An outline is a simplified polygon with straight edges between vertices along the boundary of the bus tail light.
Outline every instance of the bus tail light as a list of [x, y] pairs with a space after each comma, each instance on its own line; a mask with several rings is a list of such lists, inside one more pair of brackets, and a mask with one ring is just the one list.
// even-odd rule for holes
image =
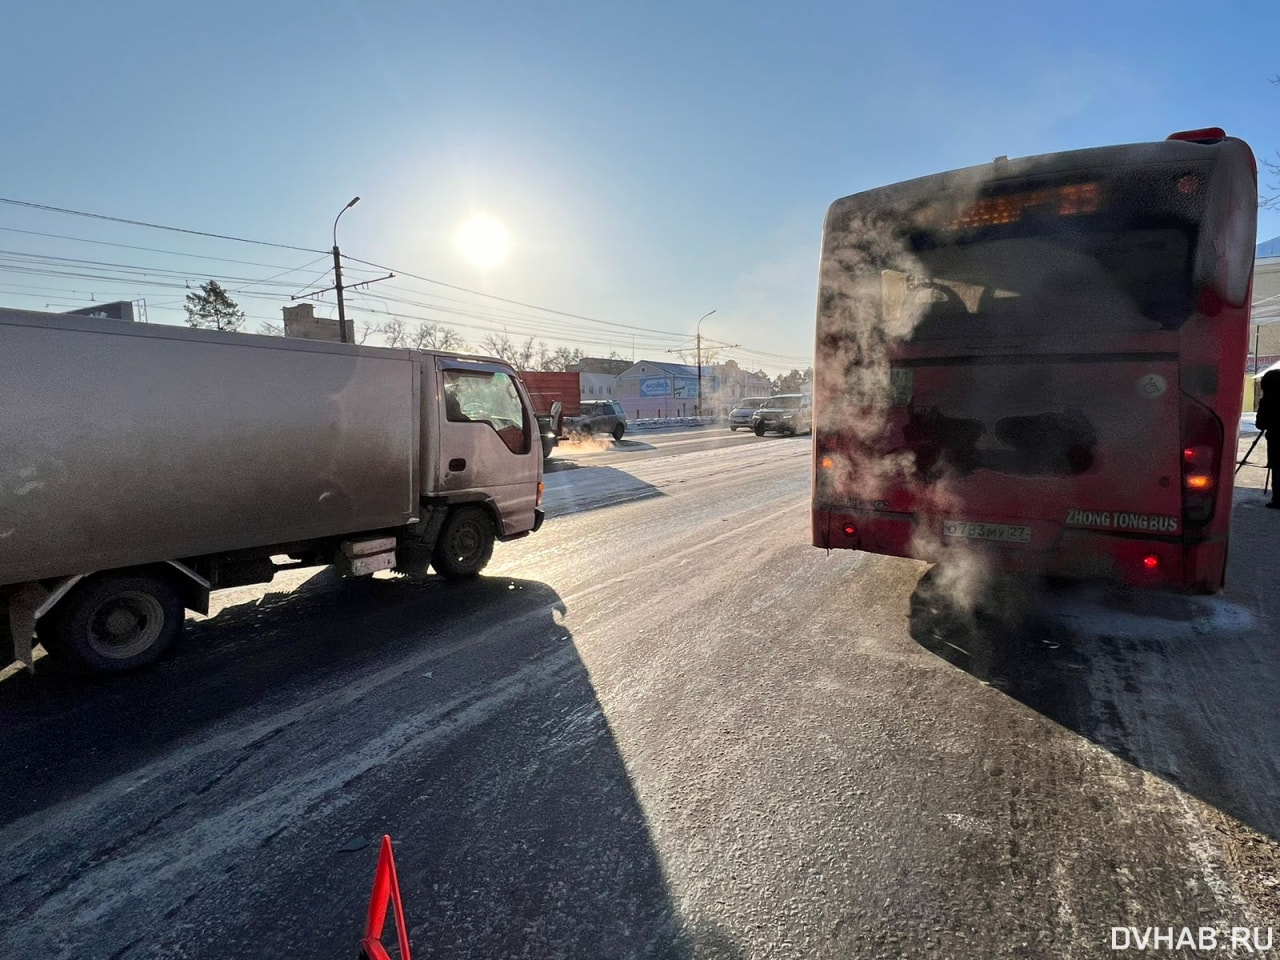
[[1142, 557], [1142, 564], [1144, 569], [1149, 572], [1154, 572], [1158, 569], [1160, 564], [1159, 557], [1154, 554], [1148, 554]]
[[857, 528], [854, 524], [846, 522], [843, 526], [842, 530], [845, 535], [849, 537], [855, 536], [857, 532]]
[[1201, 527], [1210, 522], [1214, 516], [1217, 497], [1216, 480], [1221, 462], [1224, 436], [1222, 424], [1210, 409], [1184, 395], [1181, 403], [1183, 441], [1182, 462], [1182, 500], [1184, 528]]
[[1183, 450], [1183, 485], [1188, 491], [1207, 492], [1214, 486], [1214, 450], [1208, 446], [1189, 446]]

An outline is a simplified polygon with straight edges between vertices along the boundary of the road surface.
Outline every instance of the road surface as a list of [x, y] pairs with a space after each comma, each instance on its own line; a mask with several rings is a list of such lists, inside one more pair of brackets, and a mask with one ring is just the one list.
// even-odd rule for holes
[[[393, 836], [415, 957], [495, 957], [1092, 957], [1113, 954], [1114, 939], [1211, 927], [1224, 947], [1239, 927], [1259, 946], [1280, 922], [1280, 826], [1274, 573], [1280, 560], [1280, 514], [1262, 509], [1257, 489], [1239, 491], [1229, 588], [1221, 598], [1140, 597], [1109, 591], [1064, 591], [1026, 602], [1020, 616], [968, 615], [939, 595], [939, 578], [917, 563], [808, 546], [809, 439], [691, 431], [559, 450], [547, 475], [549, 520], [537, 536], [498, 547], [486, 576], [467, 585], [390, 577], [344, 582], [326, 573], [290, 572], [272, 585], [225, 592], [212, 616], [192, 619], [184, 644], [150, 671], [105, 682], [81, 680], [48, 663], [0, 682], [1, 956], [99, 958], [354, 957], [381, 835]], [[1255, 488], [1263, 471], [1247, 468], [1240, 478]]]

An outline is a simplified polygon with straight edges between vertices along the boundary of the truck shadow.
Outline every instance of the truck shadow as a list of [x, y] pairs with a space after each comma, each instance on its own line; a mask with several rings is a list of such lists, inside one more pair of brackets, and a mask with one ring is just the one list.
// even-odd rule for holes
[[543, 506], [548, 518], [583, 512], [663, 495], [659, 488], [615, 467], [576, 465], [547, 474]]
[[[1280, 727], [1274, 705], [1273, 677], [1280, 675], [1280, 660], [1270, 623], [1257, 621], [1247, 600], [1256, 594], [1258, 574], [1235, 563], [1229, 571], [1229, 589], [1220, 597], [1195, 597], [1111, 588], [1062, 585], [1016, 586], [972, 611], [946, 595], [935, 567], [925, 573], [910, 599], [910, 633], [920, 646], [1129, 763], [1159, 777], [1272, 839], [1280, 839], [1280, 810], [1268, 799], [1280, 795], [1280, 774], [1274, 762], [1274, 746]], [[1262, 571], [1277, 569], [1280, 550], [1270, 545]]]
[[614, 440], [609, 437], [601, 437], [578, 439], [568, 439], [561, 442], [552, 458], [544, 462], [544, 470], [553, 469], [553, 465], [564, 463], [572, 463], [575, 456], [598, 453], [647, 451], [658, 449], [654, 445], [625, 435], [621, 440]]
[[[80, 678], [54, 667], [8, 679], [0, 708], [0, 838], [9, 854], [0, 874], [12, 936], [51, 955], [83, 938], [80, 954], [133, 956], [131, 941], [161, 954], [195, 957], [329, 955], [357, 944], [381, 834], [392, 834], [413, 948], [429, 956], [743, 956], [729, 936], [684, 922], [668, 890], [644, 811], [572, 635], [562, 624], [566, 606], [555, 591], [540, 582], [488, 577], [458, 585], [431, 578], [341, 580], [323, 573], [293, 589], [229, 607], [208, 620], [191, 621], [185, 642], [150, 670], [105, 681]], [[131, 895], [112, 900], [92, 929], [66, 931], [65, 916], [128, 871]], [[167, 860], [166, 849], [188, 851], [157, 880], [131, 865]]]

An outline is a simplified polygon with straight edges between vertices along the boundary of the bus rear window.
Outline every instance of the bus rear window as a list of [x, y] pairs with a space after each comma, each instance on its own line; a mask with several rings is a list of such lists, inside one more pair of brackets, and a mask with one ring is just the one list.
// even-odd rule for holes
[[1134, 332], [1178, 327], [1194, 309], [1190, 266], [1194, 232], [1185, 226], [1122, 231], [1092, 218], [1089, 230], [1077, 220], [1057, 231], [1022, 236], [938, 243], [936, 233], [925, 241], [914, 236], [915, 270], [881, 270], [881, 303], [885, 321], [914, 320], [913, 339], [923, 340], [1044, 334], [1068, 329], [1082, 333]]

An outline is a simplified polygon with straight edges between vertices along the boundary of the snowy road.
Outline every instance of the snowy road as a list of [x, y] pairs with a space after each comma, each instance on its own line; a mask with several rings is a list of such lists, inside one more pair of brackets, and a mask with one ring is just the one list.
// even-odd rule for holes
[[499, 547], [484, 579], [466, 586], [388, 578], [351, 582], [297, 573], [265, 589], [229, 590], [215, 616], [191, 623], [187, 643], [152, 671], [106, 683], [83, 682], [50, 669], [0, 681], [1, 954], [85, 958], [354, 956], [380, 835], [393, 835], [416, 957], [1089, 957], [1110, 955], [1114, 927], [1201, 928], [1280, 928], [1280, 791], [1275, 572], [1280, 566], [1280, 514], [1260, 508], [1261, 469], [1242, 470], [1228, 591], [1200, 600], [1072, 590], [1038, 600], [1021, 621], [967, 620], [932, 602], [923, 564], [808, 547], [808, 440], [690, 432], [559, 451], [548, 477], [548, 522], [537, 536]]

